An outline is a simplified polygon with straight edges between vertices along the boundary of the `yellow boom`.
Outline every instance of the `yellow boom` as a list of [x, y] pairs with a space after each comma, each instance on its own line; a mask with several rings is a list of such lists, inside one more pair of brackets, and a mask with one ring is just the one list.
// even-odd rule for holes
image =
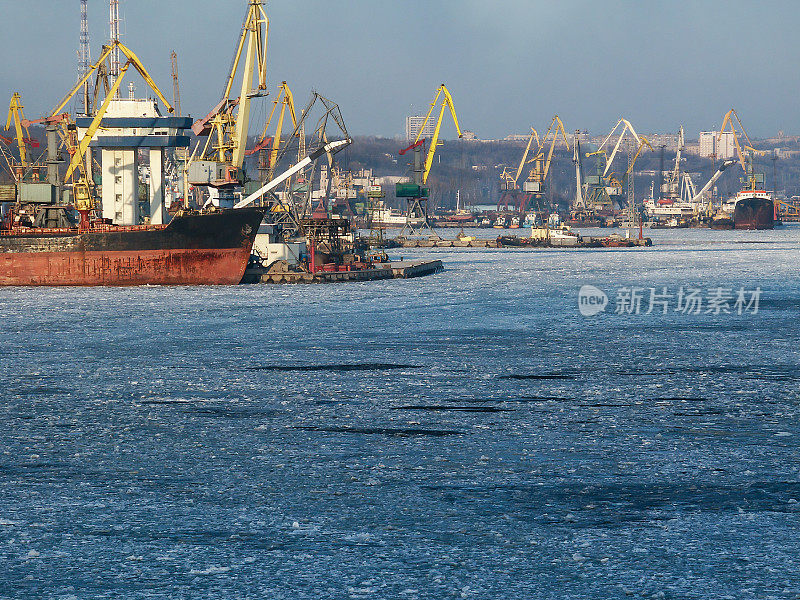
[[260, 142], [263, 142], [267, 136], [267, 131], [278, 105], [281, 105], [275, 134], [273, 138], [272, 149], [269, 155], [269, 161], [268, 165], [270, 172], [269, 180], [270, 179], [276, 163], [281, 140], [283, 126], [286, 110], [288, 109], [292, 122], [293, 126], [297, 128], [297, 119], [294, 102], [293, 95], [286, 82], [284, 80], [279, 87], [279, 94], [273, 102], [273, 107], [264, 127]]
[[535, 138], [537, 145], [537, 154], [542, 145], [537, 132], [535, 128], [531, 127], [531, 134], [513, 180], [514, 188], [518, 188], [518, 181], [526, 163], [532, 144]]
[[543, 179], [546, 179], [548, 174], [551, 163], [555, 145], [559, 132], [561, 133], [568, 151], [570, 150], [567, 135], [563, 123], [558, 115], [555, 115], [543, 140], [545, 144], [552, 131], [553, 135], [543, 171]]
[[5, 129], [7, 132], [13, 123], [15, 130], [15, 139], [19, 148], [20, 162], [23, 170], [27, 168], [27, 150], [25, 146], [25, 138], [30, 137], [27, 128], [22, 126], [22, 122], [25, 120], [23, 112], [23, 106], [21, 101], [21, 97], [19, 93], [14, 93], [10, 103], [8, 117]]
[[740, 119], [734, 108], [731, 108], [725, 115], [719, 132], [716, 138], [716, 145], [720, 142], [722, 135], [725, 131], [726, 127], [732, 132], [738, 159], [740, 164], [745, 171], [747, 170], [745, 158], [741, 147], [736, 129], [735, 130], [733, 119], [735, 118], [747, 143], [746, 149], [754, 151], [752, 144]]
[[168, 101], [137, 56], [132, 50], [117, 40], [108, 45], [103, 47], [103, 50], [98, 60], [91, 66], [80, 80], [68, 93], [57, 107], [51, 112], [52, 118], [62, 112], [65, 107], [75, 95], [98, 69], [102, 66], [114, 48], [117, 46], [128, 59], [129, 64], [133, 65], [148, 85], [155, 93], [167, 109], [169, 113], [173, 113], [174, 109]]
[[132, 63], [129, 59], [120, 71], [119, 75], [114, 82], [102, 105], [98, 111], [73, 155], [69, 166], [65, 176], [65, 180], [69, 180], [75, 169], [81, 165], [85, 154], [93, 137], [99, 128], [103, 117], [116, 94], [128, 69]]
[[443, 97], [440, 110], [439, 115], [424, 166], [422, 181], [423, 185], [426, 183], [431, 168], [438, 143], [441, 128], [446, 106], [450, 110], [459, 138], [463, 137], [462, 136], [452, 97], [444, 83], [442, 83], [437, 90], [436, 95], [414, 142], [419, 141], [433, 111], [439, 102], [440, 97]]

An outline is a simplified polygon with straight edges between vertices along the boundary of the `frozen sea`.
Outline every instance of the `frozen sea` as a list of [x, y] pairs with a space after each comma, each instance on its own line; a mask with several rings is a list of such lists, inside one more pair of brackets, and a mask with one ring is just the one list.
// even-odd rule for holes
[[[433, 599], [800, 598], [800, 362], [800, 225], [768, 232], [652, 231], [655, 247], [630, 250], [403, 250], [392, 254], [443, 259], [445, 272], [417, 280], [313, 286], [103, 289], [1, 289], [0, 306], [0, 598], [102, 598]], [[675, 295], [681, 289], [761, 290], [758, 310], [686, 314], [674, 309], [615, 314], [618, 290], [654, 288]], [[593, 284], [610, 297], [606, 311], [588, 318], [578, 311], [578, 289]]]

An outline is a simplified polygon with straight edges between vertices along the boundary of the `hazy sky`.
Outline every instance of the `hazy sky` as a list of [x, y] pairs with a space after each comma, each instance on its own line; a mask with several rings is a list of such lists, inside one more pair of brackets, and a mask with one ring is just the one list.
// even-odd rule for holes
[[[674, 131], [682, 122], [691, 138], [699, 131], [719, 126], [724, 111], [735, 106], [751, 135], [798, 134], [797, 100], [800, 89], [800, 3], [796, 0], [663, 0], [268, 0], [266, 4], [271, 21], [269, 52], [270, 90], [286, 79], [302, 105], [313, 87], [339, 103], [351, 133], [391, 136], [402, 133], [405, 115], [426, 110], [437, 85], [444, 81], [452, 92], [462, 126], [487, 139], [546, 126], [555, 112], [561, 116], [568, 129], [585, 128], [596, 134], [608, 131], [620, 116], [627, 116], [641, 132]], [[137, 52], [170, 99], [169, 51], [179, 53], [183, 111], [203, 116], [219, 99], [247, 4], [246, 0], [121, 0], [124, 42]], [[79, 0], [0, 0], [0, 101], [4, 107], [13, 90], [21, 92], [30, 119], [52, 109], [76, 79], [76, 55], [79, 26]], [[108, 34], [108, 1], [88, 0], [93, 57]]]

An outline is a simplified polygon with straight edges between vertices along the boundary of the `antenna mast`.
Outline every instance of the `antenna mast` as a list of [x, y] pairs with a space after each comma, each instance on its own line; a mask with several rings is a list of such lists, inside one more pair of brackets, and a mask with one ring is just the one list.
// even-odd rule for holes
[[173, 98], [177, 116], [182, 116], [181, 107], [179, 83], [178, 70], [178, 60], [176, 52], [173, 50], [171, 54], [171, 64], [173, 83]]
[[78, 74], [79, 80], [83, 77], [88, 70], [91, 64], [89, 32], [88, 23], [88, 0], [80, 0], [81, 18], [78, 57]]
[[[120, 35], [119, 0], [110, 0], [110, 43], [119, 41]], [[120, 51], [118, 46], [114, 46], [111, 55], [111, 70], [110, 74], [114, 81], [119, 76], [120, 70]]]
[[[88, 22], [88, 0], [80, 0], [81, 18], [78, 55], [78, 80], [81, 80], [89, 70], [91, 65], [91, 57], [89, 33]], [[88, 80], [84, 85], [84, 114], [89, 115], [89, 85]]]

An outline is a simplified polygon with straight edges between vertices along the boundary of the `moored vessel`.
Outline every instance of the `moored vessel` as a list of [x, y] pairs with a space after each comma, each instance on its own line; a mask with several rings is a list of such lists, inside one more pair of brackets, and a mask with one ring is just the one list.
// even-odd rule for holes
[[203, 213], [180, 213], [167, 225], [115, 226], [103, 222], [71, 226], [65, 210], [61, 217], [60, 227], [32, 227], [23, 225], [11, 219], [0, 233], [0, 286], [123, 286], [146, 285], [231, 285], [240, 283], [248, 262], [255, 237], [264, 214], [263, 209], [247, 208]]
[[710, 222], [711, 229], [729, 229], [758, 230], [773, 229], [775, 224], [775, 206], [771, 196], [768, 192], [761, 190], [743, 190], [730, 200], [724, 203], [719, 213]]

